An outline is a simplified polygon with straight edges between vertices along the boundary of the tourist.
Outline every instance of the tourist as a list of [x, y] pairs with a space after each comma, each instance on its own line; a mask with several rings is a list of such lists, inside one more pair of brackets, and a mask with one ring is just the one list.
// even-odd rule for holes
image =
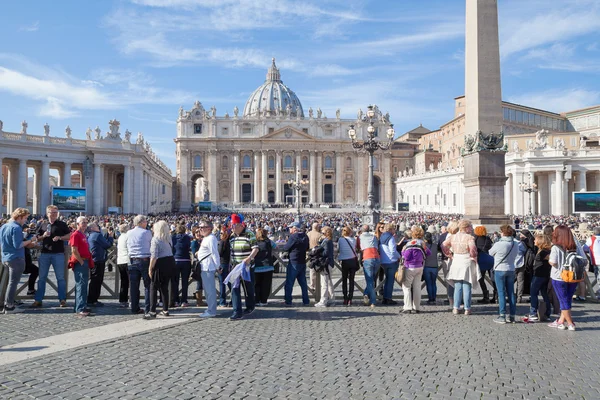
[[127, 233], [129, 230], [129, 226], [126, 222], [118, 226], [120, 234], [117, 240], [117, 267], [119, 274], [120, 281], [119, 296], [119, 302], [121, 307], [126, 308], [129, 306], [129, 276], [128, 272], [129, 256], [127, 249]]
[[451, 221], [446, 227], [442, 229], [442, 234], [440, 235], [438, 251], [442, 254], [442, 269], [447, 291], [448, 303], [452, 308], [454, 304], [454, 286], [448, 282], [448, 276], [452, 262], [452, 257], [445, 254], [442, 246], [444, 242], [450, 238], [454, 234], [458, 233], [458, 221]]
[[11, 220], [0, 228], [0, 243], [2, 263], [8, 270], [8, 284], [5, 296], [3, 313], [8, 314], [16, 311], [15, 301], [16, 293], [20, 280], [25, 269], [25, 246], [37, 243], [37, 237], [34, 237], [30, 240], [23, 240], [23, 233], [22, 226], [25, 224], [30, 213], [26, 208], [17, 208], [11, 215]]
[[567, 329], [571, 331], [577, 330], [571, 314], [572, 297], [577, 287], [578, 283], [564, 282], [561, 276], [562, 269], [566, 256], [566, 252], [572, 251], [576, 251], [578, 255], [585, 259], [585, 255], [579, 245], [578, 247], [570, 229], [564, 225], [559, 225], [554, 230], [552, 238], [552, 246], [549, 258], [549, 262], [552, 267], [550, 275], [555, 293], [559, 300], [561, 312], [559, 318], [548, 326], [563, 330]]
[[157, 298], [157, 291], [160, 291], [162, 300], [162, 310], [159, 315], [165, 316], [169, 316], [169, 287], [171, 283], [171, 279], [175, 269], [175, 259], [173, 255], [172, 242], [169, 226], [166, 221], [161, 220], [152, 225], [153, 236], [151, 240], [149, 269], [148, 273], [151, 280], [150, 289], [150, 311], [144, 315], [144, 319], [151, 319], [156, 318]]
[[[32, 242], [25, 246], [25, 269], [24, 274], [29, 274], [28, 281], [28, 287], [27, 296], [34, 296], [36, 292], [35, 287], [35, 283], [39, 275], [39, 268], [33, 261], [31, 250], [35, 248], [40, 248], [40, 242], [36, 241], [35, 243]], [[36, 236], [37, 228], [37, 224], [33, 222], [30, 223], [28, 232], [26, 236], [24, 230], [24, 240], [29, 241]]]
[[231, 233], [230, 229], [223, 225], [219, 233], [218, 251], [220, 258], [220, 271], [218, 274], [220, 295], [219, 293], [218, 307], [231, 307], [232, 303], [227, 301], [227, 287], [231, 292], [231, 284], [226, 285], [224, 281], [230, 270], [230, 266], [231, 250], [229, 241]]
[[[192, 266], [192, 270], [197, 272], [199, 267], [199, 260], [195, 256], [199, 250], [202, 240], [202, 233], [200, 229], [196, 227], [192, 232], [193, 239], [190, 245], [191, 252], [194, 259]], [[196, 281], [196, 289], [194, 293], [194, 297], [196, 300], [196, 306], [202, 306], [203, 304], [202, 297], [203, 299], [202, 288], [201, 269], [199, 273], [192, 274], [192, 275]]]
[[400, 254], [398, 253], [395, 237], [395, 225], [391, 223], [383, 224], [383, 228], [379, 228], [381, 235], [379, 238], [379, 249], [381, 265], [381, 270], [384, 271], [385, 276], [383, 292], [383, 299], [382, 304], [387, 305], [394, 305], [398, 303], [392, 299], [395, 278], [394, 277], [396, 272], [398, 271]]
[[424, 279], [425, 279], [428, 298], [427, 305], [436, 305], [437, 287], [437, 279], [439, 266], [438, 265], [438, 243], [434, 242], [435, 238], [431, 232], [427, 232], [424, 234], [424, 238], [427, 248], [430, 249], [430, 254], [425, 259], [423, 271]]
[[204, 237], [196, 256], [199, 261], [201, 269], [201, 275], [206, 298], [207, 308], [204, 313], [200, 314], [200, 318], [211, 318], [216, 316], [217, 304], [216, 292], [215, 273], [220, 271], [221, 264], [218, 249], [218, 240], [212, 231], [213, 227], [211, 222], [206, 220], [201, 222], [198, 229]]
[[536, 252], [534, 242], [534, 238], [531, 232], [527, 229], [522, 229], [519, 233], [519, 252], [517, 257], [515, 274], [517, 281], [516, 289], [517, 303], [523, 303], [523, 296], [529, 288], [528, 283], [530, 283], [530, 275], [532, 270]]
[[46, 209], [48, 220], [48, 224], [42, 225], [38, 231], [38, 236], [42, 236], [42, 246], [41, 253], [38, 260], [39, 272], [38, 288], [35, 295], [35, 300], [30, 307], [37, 308], [42, 307], [42, 303], [45, 295], [46, 283], [50, 267], [52, 266], [56, 279], [57, 283], [59, 303], [61, 307], [66, 307], [66, 294], [64, 242], [69, 240], [71, 232], [69, 228], [65, 222], [58, 220], [59, 212], [57, 207], [53, 205], [49, 205]]
[[[384, 285], [383, 283], [385, 279], [385, 272], [381, 264], [377, 274], [375, 280], [374, 285], [376, 289], [376, 295], [383, 300], [384, 298]], [[380, 239], [383, 234], [385, 230], [385, 222], [379, 221], [376, 226], [374, 232], [375, 237], [378, 239], [379, 243], [381, 243]], [[383, 257], [381, 253], [382, 251], [380, 247], [378, 250], [381, 257]], [[383, 304], [387, 304], [387, 300], [386, 302]], [[380, 262], [382, 262], [380, 257]]]
[[478, 289], [479, 284], [478, 282], [481, 276], [477, 263], [477, 249], [475, 245], [475, 241], [472, 235], [473, 231], [472, 223], [468, 220], [462, 219], [458, 224], [458, 232], [445, 240], [442, 246], [447, 256], [452, 259], [452, 263], [450, 267], [447, 280], [449, 284], [455, 286], [454, 299], [453, 314], [457, 315], [462, 302], [464, 306], [465, 315], [471, 315], [471, 309], [472, 291]]
[[363, 265], [363, 271], [365, 279], [365, 290], [363, 296], [363, 300], [365, 305], [375, 309], [376, 303], [375, 282], [380, 265], [380, 256], [378, 251], [379, 243], [377, 237], [371, 232], [371, 228], [366, 224], [364, 224], [361, 229], [361, 233], [357, 242], [357, 249], [360, 251]]
[[[494, 275], [498, 297], [499, 315], [493, 322], [504, 324], [508, 322], [515, 323], [516, 311], [516, 301], [514, 289], [515, 275], [515, 262], [518, 256], [519, 248], [519, 242], [514, 238], [515, 230], [509, 225], [500, 225], [501, 239], [493, 245], [489, 252], [494, 258]], [[508, 296], [509, 306], [509, 315], [506, 314], [506, 300]]]
[[88, 284], [90, 268], [93, 268], [93, 261], [87, 238], [85, 234], [88, 222], [87, 218], [83, 216], [79, 216], [76, 221], [76, 225], [77, 229], [70, 236], [69, 243], [72, 253], [68, 264], [69, 268], [73, 270], [73, 274], [75, 283], [75, 302], [74, 307], [75, 315], [79, 317], [86, 317], [90, 315], [89, 311], [86, 307], [87, 302]]
[[[229, 320], [238, 320], [243, 318], [244, 314], [249, 315], [253, 313], [255, 309], [255, 296], [254, 292], [255, 280], [254, 268], [252, 268], [252, 263], [258, 251], [258, 247], [254, 233], [247, 229], [242, 216], [238, 214], [232, 214], [230, 218], [230, 222], [233, 232], [230, 238], [231, 256], [231, 265], [234, 266], [243, 263], [250, 268], [249, 276], [241, 278], [241, 284], [237, 287], [232, 287], [232, 297], [233, 313]], [[245, 296], [245, 308], [242, 313], [241, 289], [243, 285]]]
[[[540, 234], [536, 234], [534, 244], [537, 250], [533, 266], [533, 275], [531, 279], [530, 294], [530, 312], [528, 317], [529, 321], [536, 321], [540, 320], [544, 321], [550, 318], [551, 305], [548, 295], [548, 283], [550, 279], [551, 267], [549, 260], [552, 245], [550, 236]], [[539, 304], [538, 295], [541, 293], [545, 306], [545, 311], [543, 315], [538, 315], [538, 308]]]
[[[474, 228], [475, 244], [477, 248], [478, 258], [479, 260], [479, 254], [482, 253], [489, 254], [489, 251], [493, 245], [492, 241], [487, 234], [487, 230], [485, 226], [481, 225]], [[479, 280], [479, 284], [481, 288], [483, 294], [483, 298], [477, 301], [480, 304], [485, 304], [494, 303], [497, 297], [496, 292], [496, 287], [494, 283], [492, 283], [493, 289], [493, 294], [492, 299], [490, 299], [489, 292], [485, 280], [485, 274], [489, 273], [493, 281], [493, 270], [487, 271], [482, 271], [480, 268], [481, 275], [481, 279]]]
[[100, 229], [97, 223], [91, 223], [87, 226], [90, 232], [88, 236], [88, 242], [94, 263], [94, 267], [90, 271], [90, 277], [88, 295], [88, 307], [99, 307], [105, 305], [98, 300], [100, 296], [104, 277], [106, 258], [106, 252], [113, 244], [113, 237], [111, 236], [107, 239], [101, 234]]
[[305, 306], [309, 305], [310, 301], [308, 295], [308, 289], [306, 281], [306, 254], [309, 249], [309, 239], [304, 230], [302, 225], [298, 222], [294, 222], [289, 225], [290, 232], [290, 236], [283, 248], [284, 251], [289, 253], [289, 260], [286, 273], [285, 292], [285, 306], [292, 306], [292, 293], [294, 282], [297, 281], [302, 293], [302, 301]]
[[130, 303], [132, 313], [137, 314], [142, 312], [139, 307], [140, 287], [140, 281], [143, 281], [145, 292], [145, 297], [144, 314], [150, 313], [150, 278], [148, 273], [150, 258], [150, 249], [152, 238], [152, 232], [146, 229], [148, 224], [147, 217], [143, 215], [138, 215], [133, 219], [134, 229], [128, 232], [127, 249], [130, 259], [130, 263], [128, 267], [130, 282]]
[[424, 230], [420, 227], [415, 225], [411, 227], [412, 239], [402, 248], [402, 256], [404, 260], [403, 268], [405, 269], [404, 274], [404, 278], [402, 282], [402, 287], [404, 295], [404, 299], [403, 314], [420, 313], [421, 291], [421, 278], [423, 274], [423, 268], [425, 259], [431, 254], [431, 250], [427, 246], [423, 239], [424, 237]]
[[[588, 239], [588, 246], [590, 250], [589, 252], [594, 274], [597, 282], [600, 286], [600, 279], [599, 281], [600, 271], [600, 227], [594, 227], [594, 235]], [[598, 299], [600, 299], [600, 288], [595, 294]]]
[[338, 259], [341, 263], [342, 277], [343, 304], [347, 306], [352, 306], [352, 302], [355, 285], [355, 275], [360, 267], [356, 249], [356, 240], [352, 235], [352, 229], [347, 225], [342, 228], [342, 235], [338, 242]]
[[[309, 241], [309, 250], [314, 248], [318, 246], [322, 238], [321, 227], [319, 223], [316, 222], [312, 224], [312, 228], [307, 234]], [[314, 268], [309, 268], [309, 289], [314, 293], [316, 299], [316, 282], [320, 279], [319, 274]]]
[[321, 288], [320, 301], [314, 305], [316, 307], [328, 307], [334, 304], [335, 295], [334, 294], [334, 288], [331, 274], [333, 273], [334, 263], [334, 259], [333, 232], [330, 226], [324, 226], [321, 231], [323, 238], [320, 245], [323, 249], [323, 258], [326, 258], [328, 262], [326, 269], [321, 272], [320, 277]]
[[256, 306], [266, 306], [270, 295], [274, 268], [273, 263], [273, 249], [275, 246], [268, 237], [266, 229], [260, 228], [256, 228], [256, 238], [259, 251], [256, 255], [254, 267], [255, 277], [256, 282], [255, 286]]
[[[190, 255], [191, 247], [191, 240], [190, 236], [186, 234], [186, 227], [182, 224], [178, 224], [175, 229], [175, 233], [172, 237], [172, 241], [175, 260], [175, 267], [173, 273], [171, 284], [171, 290], [170, 307], [188, 307], [188, 293], [189, 279], [191, 272], [191, 259]], [[181, 282], [181, 296], [179, 296], [179, 282]]]

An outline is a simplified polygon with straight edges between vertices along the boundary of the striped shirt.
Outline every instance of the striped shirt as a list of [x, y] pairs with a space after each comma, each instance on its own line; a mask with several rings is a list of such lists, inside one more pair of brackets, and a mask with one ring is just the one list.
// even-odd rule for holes
[[240, 236], [233, 234], [230, 239], [231, 253], [231, 264], [236, 265], [240, 263], [249, 256], [254, 248], [258, 248], [257, 240], [254, 234], [251, 231], [245, 230], [239, 235]]

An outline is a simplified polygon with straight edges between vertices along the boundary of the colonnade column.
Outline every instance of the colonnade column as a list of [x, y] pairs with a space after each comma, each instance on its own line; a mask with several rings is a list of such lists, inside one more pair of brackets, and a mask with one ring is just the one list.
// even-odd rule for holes
[[281, 150], [277, 150], [276, 153], [276, 189], [275, 193], [276, 197], [275, 201], [277, 204], [281, 204], [281, 184], [282, 186], [281, 177], [281, 157], [282, 155]]
[[123, 191], [123, 207], [122, 211], [124, 214], [128, 214], [132, 212], [131, 209], [131, 194], [132, 190], [131, 185], [131, 167], [128, 165], [124, 165]]
[[343, 167], [343, 163], [344, 153], [336, 153], [336, 160], [335, 183], [336, 181], [335, 188], [335, 197], [334, 202], [341, 204], [343, 203], [343, 174], [344, 176]]
[[62, 186], [71, 187], [72, 185], [71, 180], [72, 170], [71, 172], [72, 167], [72, 163], [64, 163], [63, 171], [60, 185]]
[[240, 174], [239, 167], [239, 150], [234, 150], [233, 165], [233, 176], [234, 180], [233, 187], [233, 203], [237, 205], [240, 201], [239, 190], [240, 190], [239, 183], [239, 172]]
[[555, 215], [563, 215], [563, 186], [564, 188], [563, 179], [563, 170], [557, 170], [555, 180], [555, 191], [553, 197], [555, 202], [555, 206], [553, 209]]
[[[254, 151], [254, 172], [253, 170], [254, 175], [253, 200], [254, 203], [260, 203], [260, 193], [261, 195], [260, 186], [261, 183], [259, 178], [260, 177], [259, 173], [260, 169], [259, 167], [260, 163], [260, 152], [256, 151], [255, 153]], [[265, 184], [263, 181], [263, 185]]]
[[316, 152], [312, 149], [310, 152], [310, 158], [309, 163], [310, 161], [309, 169], [310, 167], [309, 180], [309, 202], [313, 204], [316, 202], [316, 160], [315, 156]]
[[93, 182], [93, 213], [97, 215], [100, 214], [101, 204], [102, 200], [101, 177], [101, 172], [102, 172], [100, 163], [94, 163]]
[[17, 183], [17, 197], [16, 201], [15, 208], [20, 207], [27, 207], [27, 184], [28, 180], [27, 171], [27, 160], [19, 160], [18, 174]]
[[261, 180], [262, 188], [261, 186], [262, 192], [261, 201], [264, 205], [268, 203], [268, 193], [267, 186], [268, 188], [267, 181], [268, 183], [267, 176], [267, 167], [268, 156], [267, 152], [263, 150], [261, 156], [262, 154], [261, 175]]
[[322, 203], [323, 201], [323, 197], [322, 192], [323, 194], [322, 179], [323, 175], [322, 170], [323, 172], [322, 163], [322, 157], [323, 153], [321, 152], [317, 152], [317, 157], [316, 188], [316, 202], [318, 203]]
[[33, 214], [40, 214], [40, 203], [41, 205], [40, 196], [40, 192], [39, 188], [40, 180], [40, 167], [37, 166], [32, 169], [34, 170], [32, 186], [32, 210]]
[[[587, 184], [586, 179], [587, 181], [587, 175], [586, 170], [580, 170], [577, 179], [576, 191], [581, 192], [586, 192], [587, 190]], [[587, 217], [587, 213], [581, 213], [580, 216], [583, 217]]]
[[8, 173], [7, 190], [8, 197], [7, 200], [7, 213], [10, 214], [16, 208], [15, 204], [16, 198], [16, 167], [13, 165], [9, 165]]
[[[143, 187], [142, 189], [143, 172], [141, 167], [141, 163], [135, 167], [134, 172], [134, 179], [136, 183], [133, 187], [133, 204], [132, 211], [137, 214], [141, 214], [144, 212], [143, 207], [142, 201], [143, 197]], [[189, 198], [188, 200], [189, 204]]]
[[[213, 201], [213, 202], [217, 203], [219, 199], [218, 190], [218, 181], [219, 175], [217, 169], [217, 163], [218, 151], [213, 149], [209, 151], [209, 168], [211, 180], [210, 178], [209, 183], [209, 200]], [[160, 182], [159, 185], [159, 192], [162, 193], [160, 189]]]
[[40, 209], [42, 214], [45, 213], [45, 209], [49, 204], [50, 193], [49, 184], [49, 174], [50, 162], [45, 160], [42, 163], [40, 176], [41, 176], [40, 194], [39, 199], [40, 197]]

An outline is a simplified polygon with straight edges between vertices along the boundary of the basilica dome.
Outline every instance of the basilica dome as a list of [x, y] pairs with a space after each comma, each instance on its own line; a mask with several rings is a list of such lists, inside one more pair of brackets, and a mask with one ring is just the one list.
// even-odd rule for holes
[[281, 81], [280, 73], [275, 63], [274, 57], [271, 66], [268, 71], [265, 82], [252, 93], [245, 104], [243, 115], [245, 117], [271, 116], [282, 115], [289, 115], [292, 117], [304, 117], [303, 108], [296, 94]]

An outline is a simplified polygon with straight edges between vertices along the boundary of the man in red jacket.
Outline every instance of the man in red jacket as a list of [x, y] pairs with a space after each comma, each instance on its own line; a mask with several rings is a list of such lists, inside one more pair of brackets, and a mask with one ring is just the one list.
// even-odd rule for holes
[[86, 317], [91, 314], [86, 310], [87, 298], [87, 291], [90, 267], [93, 267], [93, 262], [87, 239], [85, 233], [88, 222], [86, 217], [81, 216], [77, 218], [77, 230], [71, 234], [69, 241], [72, 250], [72, 254], [69, 263], [69, 267], [73, 269], [75, 284], [75, 305], [74, 309], [78, 317]]

